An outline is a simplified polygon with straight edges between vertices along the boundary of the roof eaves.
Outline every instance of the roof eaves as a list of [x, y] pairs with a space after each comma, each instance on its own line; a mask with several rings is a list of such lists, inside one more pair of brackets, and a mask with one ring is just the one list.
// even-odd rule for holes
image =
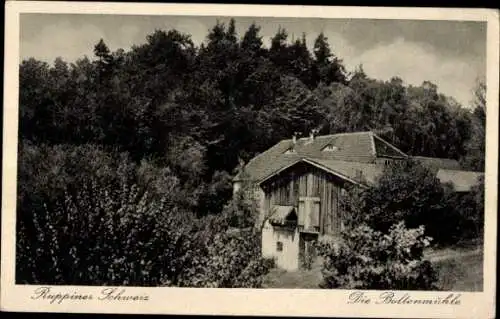
[[325, 166], [311, 159], [304, 158], [303, 161], [321, 169], [339, 177], [352, 183], [356, 185], [362, 186], [364, 187], [365, 185], [350, 178], [344, 175]]
[[292, 141], [289, 139], [285, 140], [282, 140], [278, 142], [271, 147], [265, 151], [255, 156], [251, 159], [250, 159], [246, 165], [251, 164], [249, 163], [254, 162], [263, 157], [269, 153], [272, 153], [270, 152], [279, 146], [277, 145], [283, 144], [287, 142], [289, 143]]
[[351, 178], [347, 176], [329, 168], [317, 162], [312, 159], [306, 158], [298, 158], [297, 160], [268, 175], [259, 181], [258, 182], [259, 185], [270, 179], [272, 177], [300, 162], [304, 162], [314, 166], [339, 177], [361, 187], [366, 187], [366, 185], [354, 180]]
[[263, 178], [262, 178], [258, 181], [257, 182], [259, 185], [263, 183], [269, 179], [270, 178], [276, 175], [290, 167], [303, 160], [301, 159], [303, 158], [297, 158], [297, 159], [289, 164], [284, 166], [277, 170], [269, 174]]

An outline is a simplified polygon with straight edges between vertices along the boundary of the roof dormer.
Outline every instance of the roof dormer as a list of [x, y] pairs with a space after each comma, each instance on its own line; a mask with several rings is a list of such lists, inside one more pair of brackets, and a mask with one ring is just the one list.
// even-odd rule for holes
[[292, 148], [287, 149], [283, 154], [295, 154], [297, 153], [295, 149], [291, 147]]
[[336, 146], [332, 144], [329, 144], [325, 146], [322, 150], [324, 152], [334, 152], [339, 150], [340, 149]]

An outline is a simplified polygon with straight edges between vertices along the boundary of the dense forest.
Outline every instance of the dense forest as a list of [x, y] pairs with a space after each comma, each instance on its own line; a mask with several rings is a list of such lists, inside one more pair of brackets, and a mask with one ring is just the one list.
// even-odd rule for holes
[[[268, 265], [251, 254], [259, 246], [238, 233], [209, 233], [208, 229], [250, 225], [251, 208], [231, 200], [231, 179], [242, 164], [282, 139], [290, 138], [295, 131], [307, 135], [312, 128], [321, 134], [374, 130], [408, 154], [458, 159], [467, 170], [484, 170], [485, 85], [478, 82], [476, 104], [465, 107], [439, 92], [435, 84], [426, 81], [419, 86], [405, 85], [402, 79], [395, 77], [387, 81], [370, 78], [359, 65], [352, 73], [347, 71], [333, 44], [321, 33], [315, 40], [312, 53], [306, 45], [306, 34], [291, 42], [285, 29], [279, 27], [269, 47], [264, 46], [259, 26], [252, 24], [243, 35], [237, 34], [233, 20], [227, 24], [218, 23], [210, 29], [204, 43], [196, 47], [189, 35], [173, 30], [156, 30], [145, 39], [145, 43], [112, 52], [103, 40], [96, 39], [93, 57], [83, 57], [71, 63], [58, 58], [51, 64], [31, 58], [20, 64], [18, 231], [18, 263], [17, 280], [23, 282], [118, 283], [215, 286], [258, 286], [250, 274], [263, 272]], [[215, 261], [220, 254], [230, 255], [242, 245], [248, 253], [230, 265]], [[107, 265], [106, 271], [92, 277], [88, 270], [100, 263]], [[117, 276], [120, 271], [108, 265], [127, 265], [127, 275]], [[161, 261], [151, 259], [160, 250], [166, 252]], [[62, 261], [54, 259], [59, 255], [72, 256]], [[137, 264], [140, 256], [151, 264]], [[175, 264], [165, 266], [168, 260], [176, 260]], [[145, 268], [148, 275], [136, 275]], [[199, 264], [209, 264], [201, 272]], [[67, 277], [69, 269], [78, 269]], [[142, 225], [139, 232], [133, 225]]]

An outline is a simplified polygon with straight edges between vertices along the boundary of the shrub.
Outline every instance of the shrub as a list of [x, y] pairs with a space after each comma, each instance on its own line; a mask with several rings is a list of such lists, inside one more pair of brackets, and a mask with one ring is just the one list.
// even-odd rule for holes
[[[232, 202], [216, 215], [198, 218], [192, 209], [198, 204], [198, 196], [207, 190], [203, 184], [194, 190], [189, 188], [167, 167], [161, 167], [151, 161], [143, 160], [136, 165], [125, 153], [108, 152], [94, 145], [74, 146], [70, 145], [36, 146], [23, 142], [20, 146], [18, 211], [17, 220], [16, 282], [34, 284], [137, 285], [154, 286], [158, 285], [208, 287], [258, 287], [269, 268], [268, 261], [261, 259], [259, 234], [244, 232], [232, 232], [231, 227], [244, 227], [247, 219], [252, 220], [253, 216], [246, 216], [249, 210], [245, 203]], [[227, 189], [228, 174], [219, 173], [214, 176], [208, 197]], [[222, 202], [211, 205], [221, 206]]]
[[197, 211], [199, 215], [214, 214], [219, 214], [231, 197], [232, 191], [232, 178], [226, 171], [216, 171], [212, 176], [210, 181], [198, 186], [200, 193]]
[[272, 266], [272, 262], [261, 258], [259, 234], [251, 228], [245, 229], [231, 228], [226, 216], [210, 216], [196, 220], [194, 215], [178, 209], [165, 197], [156, 201], [153, 196], [134, 185], [123, 184], [120, 189], [113, 189], [93, 181], [81, 188], [77, 194], [66, 193], [64, 201], [51, 206], [45, 205], [43, 214], [34, 211], [32, 224], [25, 224], [18, 235], [17, 278], [18, 283], [93, 285], [176, 286], [203, 287], [260, 287], [264, 276]]
[[213, 232], [207, 247], [206, 254], [201, 259], [203, 266], [195, 272], [191, 269], [186, 285], [196, 287], [223, 288], [257, 288], [261, 287], [265, 276], [273, 266], [273, 260], [265, 259], [261, 257], [259, 234], [253, 229], [249, 228], [245, 229], [228, 228], [223, 231]]
[[258, 216], [257, 203], [252, 199], [243, 191], [240, 191], [235, 194], [233, 198], [224, 208], [222, 213], [226, 217], [227, 221], [231, 227], [246, 228], [255, 226], [257, 221], [256, 220]]
[[[451, 234], [455, 242], [460, 241], [474, 239], [482, 240], [484, 227], [484, 181], [482, 177], [478, 181], [476, 185], [472, 187], [471, 191], [466, 193], [460, 193], [454, 192], [452, 188], [447, 188], [446, 196], [445, 198], [448, 209], [448, 215], [440, 224], [441, 230]], [[451, 230], [447, 230], [447, 228], [452, 228]]]
[[95, 180], [91, 180], [75, 193], [66, 193], [63, 201], [58, 201], [52, 205], [44, 205], [44, 212], [33, 211], [32, 223], [23, 225], [18, 244], [18, 281], [42, 284], [129, 285], [158, 285], [166, 282], [174, 284], [192, 255], [194, 244], [189, 238], [189, 223], [184, 220], [186, 213], [181, 213], [171, 205], [166, 197], [160, 200], [152, 200], [152, 196], [135, 186], [124, 183], [117, 189], [101, 184]]
[[199, 221], [202, 226], [194, 235], [200, 247], [204, 247], [203, 252], [199, 256], [197, 264], [204, 266], [189, 269], [183, 285], [198, 287], [216, 287], [220, 288], [237, 287], [257, 288], [261, 287], [264, 277], [273, 266], [273, 259], [262, 259], [260, 230], [255, 227], [255, 217], [253, 202], [245, 199], [241, 196], [236, 196], [225, 207], [221, 213], [203, 217]]
[[327, 239], [317, 242], [318, 255], [324, 259], [322, 269], [323, 281], [319, 287], [323, 288], [366, 289], [390, 289], [413, 290], [425, 290], [436, 289], [437, 276], [430, 262], [423, 260], [423, 249], [429, 245], [430, 241], [429, 237], [424, 236], [424, 228], [406, 229], [402, 221], [390, 228], [387, 234], [374, 230], [366, 225], [361, 225], [341, 233], [341, 238], [336, 240]]
[[344, 218], [350, 226], [365, 223], [375, 230], [386, 232], [393, 224], [403, 221], [407, 227], [414, 228], [424, 224], [427, 235], [433, 238], [435, 244], [452, 244], [461, 239], [478, 237], [481, 232], [482, 212], [476, 202], [482, 202], [475, 199], [481, 198], [480, 191], [484, 192], [482, 186], [475, 187], [475, 191], [465, 195], [458, 194], [448, 187], [441, 184], [434, 172], [417, 162], [409, 160], [404, 165], [388, 166], [380, 177], [376, 184], [366, 189], [348, 187], [346, 196], [341, 197], [342, 202], [345, 213]]
[[369, 219], [369, 224], [378, 230], [387, 231], [389, 227], [401, 220], [405, 220], [407, 227], [417, 227], [424, 224], [432, 236], [436, 235], [434, 229], [430, 229], [434, 222], [434, 218], [440, 215], [444, 207], [442, 203], [444, 192], [440, 182], [436, 177], [435, 173], [431, 171], [416, 161], [408, 161], [403, 165], [396, 165], [387, 167], [375, 186], [367, 190], [364, 198], [365, 202], [365, 207], [370, 210], [370, 214], [367, 215]]
[[[269, 268], [268, 263], [260, 257], [260, 241], [257, 234], [245, 232], [230, 232], [231, 226], [244, 227], [230, 216], [245, 216], [245, 205], [230, 204], [220, 215], [197, 218], [188, 208], [194, 205], [191, 196], [168, 167], [159, 167], [150, 161], [143, 160], [140, 164], [133, 163], [126, 154], [109, 153], [91, 145], [75, 146], [36, 146], [22, 143], [20, 155], [17, 246], [16, 255], [16, 282], [32, 284], [119, 285], [221, 287], [258, 287]], [[227, 179], [222, 175], [220, 181]]]

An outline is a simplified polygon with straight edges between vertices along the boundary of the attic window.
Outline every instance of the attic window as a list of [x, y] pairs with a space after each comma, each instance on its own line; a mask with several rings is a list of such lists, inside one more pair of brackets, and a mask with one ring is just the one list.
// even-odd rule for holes
[[338, 147], [333, 145], [328, 145], [322, 149], [324, 150], [322, 151], [329, 152], [334, 152], [338, 150]]
[[296, 153], [295, 149], [291, 148], [287, 149], [284, 153], [285, 154], [296, 154]]

